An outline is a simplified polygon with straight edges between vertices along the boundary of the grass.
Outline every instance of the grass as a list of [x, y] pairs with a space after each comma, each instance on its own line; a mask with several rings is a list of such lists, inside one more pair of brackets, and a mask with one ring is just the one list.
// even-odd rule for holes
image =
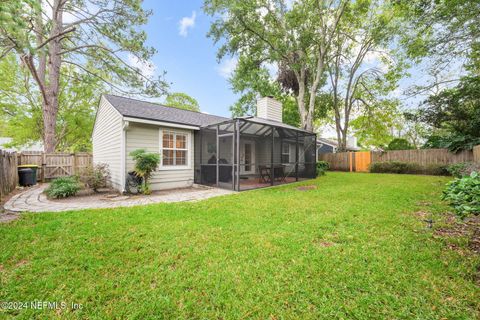
[[426, 176], [334, 173], [299, 185], [316, 185], [316, 189], [300, 191], [297, 184], [236, 194], [194, 203], [165, 204], [131, 208], [79, 211], [60, 213], [28, 214], [18, 221], [0, 226], [0, 301], [41, 301], [77, 303], [82, 305], [82, 309], [0, 310], [0, 315], [22, 318], [76, 318], [103, 319], [107, 318], [168, 319], [243, 319], [250, 318], [267, 319], [346, 319], [478, 319], [480, 307], [479, 290], [472, 280], [479, 262], [478, 258], [447, 249], [443, 241], [433, 238], [432, 233], [414, 212], [425, 209], [437, 213], [447, 210], [438, 199], [447, 178]]

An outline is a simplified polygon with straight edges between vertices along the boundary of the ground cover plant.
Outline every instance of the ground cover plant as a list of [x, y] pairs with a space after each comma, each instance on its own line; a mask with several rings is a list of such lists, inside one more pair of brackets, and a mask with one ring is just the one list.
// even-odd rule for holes
[[477, 172], [473, 172], [468, 176], [464, 176], [456, 179], [448, 183], [447, 187], [444, 192], [442, 198], [448, 202], [453, 208], [459, 217], [464, 218], [470, 215], [480, 215], [480, 174]]
[[53, 180], [45, 191], [47, 195], [51, 198], [66, 198], [75, 195], [81, 188], [78, 177], [74, 176], [69, 176], [67, 177], [60, 177]]
[[63, 301], [81, 304], [83, 308], [76, 310], [0, 310], [0, 318], [45, 318], [102, 319], [120, 318], [153, 319], [340, 319], [479, 319], [480, 289], [475, 283], [479, 257], [449, 249], [444, 240], [433, 238], [433, 232], [423, 220], [426, 213], [439, 214], [449, 209], [439, 198], [450, 177], [330, 172], [325, 176], [309, 181], [215, 198], [200, 202], [152, 205], [140, 207], [23, 215], [21, 219], [0, 226], [0, 301]]

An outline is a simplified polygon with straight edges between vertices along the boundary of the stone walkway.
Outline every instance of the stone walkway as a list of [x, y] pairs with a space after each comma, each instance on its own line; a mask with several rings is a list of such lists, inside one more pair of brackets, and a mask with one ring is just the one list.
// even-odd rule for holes
[[218, 196], [230, 194], [235, 192], [227, 190], [202, 186], [164, 191], [156, 192], [150, 196], [138, 195], [128, 196], [120, 195], [114, 196], [110, 195], [106, 196], [100, 194], [92, 196], [79, 197], [57, 200], [49, 200], [43, 192], [49, 184], [42, 184], [37, 186], [29, 188], [22, 192], [14, 196], [5, 203], [4, 210], [15, 212], [56, 212], [74, 210], [105, 208], [126, 207], [151, 204], [156, 203], [165, 203], [189, 201], [196, 201]]

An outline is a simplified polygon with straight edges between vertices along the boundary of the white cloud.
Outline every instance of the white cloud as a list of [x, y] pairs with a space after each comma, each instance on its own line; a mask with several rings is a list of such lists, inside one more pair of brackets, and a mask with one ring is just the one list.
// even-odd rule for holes
[[217, 67], [217, 71], [219, 74], [221, 76], [227, 79], [231, 76], [236, 67], [238, 62], [237, 58], [231, 58], [226, 60], [225, 60]]
[[137, 57], [129, 53], [128, 58], [129, 65], [140, 70], [141, 74], [145, 77], [149, 78], [153, 76], [155, 72], [156, 68], [156, 66], [151, 62], [138, 59]]
[[194, 10], [191, 17], [183, 17], [179, 22], [179, 34], [184, 37], [186, 37], [188, 34], [188, 29], [190, 29], [194, 27], [195, 25], [196, 16], [196, 12]]

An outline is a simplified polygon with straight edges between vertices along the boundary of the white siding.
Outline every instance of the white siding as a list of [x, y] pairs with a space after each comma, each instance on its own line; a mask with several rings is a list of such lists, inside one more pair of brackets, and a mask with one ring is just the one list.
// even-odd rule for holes
[[263, 97], [257, 101], [257, 117], [282, 122], [282, 103], [272, 98], [268, 97]]
[[171, 130], [191, 133], [190, 134], [188, 156], [188, 169], [160, 169], [156, 171], [150, 181], [152, 190], [162, 190], [176, 188], [188, 187], [192, 185], [194, 180], [194, 167], [193, 163], [194, 159], [194, 136], [192, 130], [166, 128], [153, 125], [136, 123], [131, 122], [126, 133], [126, 172], [133, 170], [134, 166], [134, 161], [128, 154], [137, 149], [144, 149], [150, 152], [160, 152], [160, 129]]
[[93, 153], [93, 163], [108, 163], [111, 174], [111, 181], [112, 187], [122, 192], [124, 183], [122, 172], [122, 151], [123, 149], [122, 144], [123, 124], [122, 117], [104, 97], [102, 97], [100, 103], [97, 113], [92, 137]]

